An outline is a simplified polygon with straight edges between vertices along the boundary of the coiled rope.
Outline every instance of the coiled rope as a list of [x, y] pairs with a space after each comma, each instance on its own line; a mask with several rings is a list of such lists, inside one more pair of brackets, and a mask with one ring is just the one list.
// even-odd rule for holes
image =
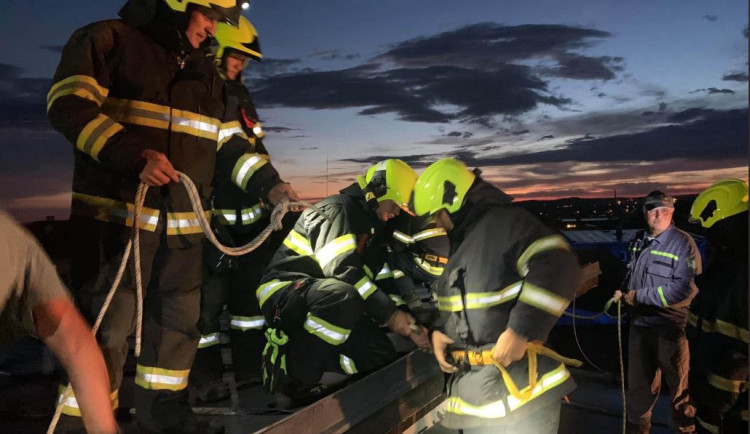
[[[199, 194], [195, 185], [187, 175], [178, 171], [179, 181], [185, 188], [190, 199], [192, 209], [197, 217], [198, 223], [208, 240], [221, 252], [231, 256], [242, 256], [258, 248], [273, 231], [282, 229], [282, 219], [289, 210], [290, 206], [308, 207], [323, 215], [314, 205], [304, 201], [290, 201], [287, 197], [283, 197], [272, 210], [269, 225], [250, 242], [242, 246], [232, 247], [221, 244], [212, 231]], [[136, 192], [135, 198], [132, 235], [124, 250], [118, 271], [92, 329], [92, 333], [96, 335], [98, 329], [119, 285], [126, 268], [132, 251], [135, 273], [137, 307], [136, 322], [135, 351], [136, 358], [140, 355], [143, 308], [143, 297], [140, 255], [140, 241], [138, 224], [149, 186], [141, 182]], [[72, 393], [72, 388], [69, 382], [58, 401], [55, 412], [46, 434], [53, 433], [61, 415], [65, 403]]]

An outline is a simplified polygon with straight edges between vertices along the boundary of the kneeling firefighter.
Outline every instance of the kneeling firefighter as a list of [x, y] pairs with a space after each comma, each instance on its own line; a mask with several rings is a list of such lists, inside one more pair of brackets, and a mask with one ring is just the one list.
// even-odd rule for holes
[[447, 230], [451, 245], [450, 260], [436, 285], [440, 318], [432, 327], [432, 344], [437, 361], [444, 372], [453, 374], [447, 383], [448, 403], [441, 424], [452, 429], [462, 429], [466, 433], [556, 433], [559, 422], [560, 400], [576, 386], [563, 362], [573, 362], [542, 346], [554, 324], [572, 299], [582, 276], [576, 258], [565, 239], [526, 211], [509, 206], [512, 198], [483, 180], [458, 160], [449, 158], [435, 162], [424, 171], [415, 185], [412, 206], [417, 215], [433, 215], [438, 226]]
[[396, 159], [388, 159], [374, 165], [355, 183], [304, 212], [267, 267], [256, 294], [269, 329], [266, 333], [268, 341], [264, 354], [264, 384], [267, 390], [282, 393], [300, 401], [326, 394], [325, 387], [318, 384], [325, 371], [350, 374], [364, 373], [378, 368], [396, 359], [396, 351], [380, 325], [385, 324], [394, 332], [412, 339], [416, 345], [424, 349], [430, 348], [425, 332], [405, 309], [397, 306], [386, 291], [392, 284], [392, 278], [376, 279], [386, 267], [386, 246], [381, 233], [384, 222], [396, 216], [407, 205], [417, 174], [405, 163]]

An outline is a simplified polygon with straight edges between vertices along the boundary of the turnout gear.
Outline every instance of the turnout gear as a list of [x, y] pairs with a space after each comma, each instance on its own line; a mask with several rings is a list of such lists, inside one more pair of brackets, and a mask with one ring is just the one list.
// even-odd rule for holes
[[717, 222], [748, 210], [748, 186], [746, 182], [738, 179], [725, 179], [714, 184], [699, 194], [694, 201], [691, 207], [689, 221], [692, 223], [698, 223], [705, 228], [710, 228]]
[[259, 62], [262, 57], [257, 32], [254, 26], [246, 18], [241, 16], [239, 20], [239, 26], [237, 27], [222, 23], [217, 24], [216, 31], [214, 36], [216, 43], [212, 49], [217, 61], [221, 62], [227, 54], [231, 53], [234, 50]]
[[[451, 244], [450, 259], [436, 285], [440, 318], [431, 328], [450, 337], [448, 352], [481, 353], [494, 347], [501, 334], [508, 328], [532, 342], [543, 342], [551, 329], [572, 298], [581, 278], [580, 269], [567, 241], [525, 211], [509, 206], [511, 200], [509, 196], [479, 178], [456, 160], [447, 163], [443, 159], [432, 165], [438, 167], [460, 167], [465, 173], [455, 170], [453, 180], [475, 178], [472, 185], [464, 190], [458, 205], [454, 207], [454, 227], [448, 234]], [[555, 404], [575, 387], [569, 372], [561, 362], [540, 352], [535, 358], [529, 355], [508, 366], [506, 376], [494, 365], [460, 363], [458, 371], [449, 378], [447, 387], [448, 405], [442, 423], [450, 429], [466, 429], [485, 426], [501, 427], [529, 423], [528, 417], [535, 411]], [[421, 215], [442, 209], [443, 201], [439, 200], [436, 206], [427, 206], [430, 197], [443, 195], [446, 177], [435, 183], [438, 172], [431, 165], [421, 175], [414, 193], [414, 204]], [[528, 374], [533, 367], [534, 359], [539, 377], [535, 387]], [[452, 206], [455, 202], [452, 198], [445, 203]], [[512, 385], [519, 391], [516, 397]], [[457, 189], [463, 188], [458, 181]]]
[[466, 194], [475, 181], [477, 174], [468, 170], [464, 163], [456, 159], [447, 158], [438, 161], [429, 166], [420, 176], [414, 188], [412, 208], [417, 215], [432, 215], [440, 209], [446, 209], [448, 213], [452, 214], [456, 212], [463, 206]]
[[409, 199], [417, 176], [413, 169], [399, 159], [387, 159], [374, 165], [369, 168], [364, 176], [361, 175], [357, 177], [357, 182], [368, 202], [374, 201], [375, 204], [388, 200], [392, 200], [400, 207], [405, 210], [408, 210]]

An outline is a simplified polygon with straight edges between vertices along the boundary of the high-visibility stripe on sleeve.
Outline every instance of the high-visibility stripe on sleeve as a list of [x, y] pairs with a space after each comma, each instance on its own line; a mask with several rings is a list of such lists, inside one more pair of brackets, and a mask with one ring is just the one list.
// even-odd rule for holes
[[[63, 407], [62, 413], [68, 415], [68, 416], [81, 417], [81, 412], [76, 399], [74, 391], [71, 389], [69, 396], [65, 400]], [[113, 410], [116, 410], [119, 406], [119, 398], [118, 391], [116, 390], [110, 393], [110, 400]], [[66, 385], [59, 385], [58, 392], [57, 402], [59, 405], [62, 401], [63, 396], [67, 387]]]
[[356, 249], [356, 237], [352, 234], [345, 234], [329, 242], [321, 248], [315, 253], [315, 256], [322, 269], [327, 266], [338, 257], [344, 255]]
[[528, 265], [531, 258], [538, 254], [546, 251], [555, 249], [570, 250], [570, 244], [560, 235], [553, 235], [541, 238], [535, 241], [522, 253], [517, 262], [517, 269], [521, 277], [525, 277], [529, 272]]
[[260, 220], [263, 216], [263, 207], [261, 203], [259, 203], [251, 207], [240, 210], [240, 216], [242, 225], [250, 225]]
[[304, 329], [313, 335], [332, 345], [339, 345], [344, 343], [348, 338], [351, 330], [336, 326], [320, 318], [315, 316], [308, 312], [307, 319], [304, 324]]
[[370, 295], [375, 292], [378, 288], [368, 277], [364, 277], [354, 285], [361, 297], [366, 300]]
[[669, 307], [669, 306], [663, 291], [663, 287], [661, 286], [660, 285], [657, 289], [657, 291], [664, 306], [665, 307]]
[[346, 374], [351, 375], [356, 374], [358, 371], [353, 360], [342, 353], [340, 356], [340, 365], [342, 369]]
[[[466, 300], [467, 304], [466, 309], [483, 309], [498, 305], [514, 299], [521, 290], [521, 282], [519, 281], [499, 291], [472, 293], [466, 294]], [[463, 302], [460, 294], [452, 296], [437, 296], [438, 309], [441, 311], [458, 312], [463, 311]]]
[[217, 151], [221, 149], [221, 148], [232, 136], [236, 135], [246, 140], [248, 138], [241, 125], [239, 121], [233, 121], [221, 124], [218, 134]]
[[190, 370], [172, 370], [154, 367], [149, 367], [137, 364], [136, 369], [136, 373], [135, 384], [145, 389], [156, 390], [167, 390], [178, 391], [187, 388], [188, 378]]
[[61, 97], [68, 95], [74, 95], [87, 100], [93, 101], [98, 106], [102, 106], [109, 92], [107, 88], [100, 86], [94, 77], [85, 75], [73, 75], [57, 82], [51, 88], [47, 95], [47, 112], [56, 100]]
[[398, 295], [393, 294], [389, 294], [389, 298], [394, 302], [396, 306], [399, 306], [406, 305], [406, 303], [403, 299], [403, 298]]
[[363, 269], [368, 278], [372, 279], [374, 278], [374, 274], [368, 265], [364, 264]]
[[245, 153], [236, 162], [231, 175], [232, 181], [242, 189], [245, 190], [250, 179], [258, 169], [268, 163], [268, 161], [258, 154], [250, 153]]
[[394, 280], [395, 279], [399, 279], [405, 277], [405, 275], [403, 271], [396, 269], [392, 272]]
[[[72, 197], [71, 214], [77, 216], [88, 217], [96, 220], [110, 222], [132, 227], [134, 218], [134, 204], [122, 202], [107, 198], [73, 192]], [[138, 228], [153, 232], [156, 228], [159, 218], [160, 210], [144, 207], [139, 216]]]
[[557, 317], [561, 315], [571, 301], [538, 286], [531, 284], [528, 282], [524, 282], [522, 288], [519, 301], [537, 308]]
[[259, 305], [262, 307], [263, 305], [270, 297], [281, 289], [292, 283], [291, 281], [279, 281], [278, 279], [274, 279], [274, 280], [261, 284], [256, 291], [256, 296], [259, 301]]
[[[167, 235], [185, 235], [202, 233], [203, 231], [200, 225], [198, 215], [194, 212], [173, 212], [167, 213]], [[205, 218], [209, 218], [207, 214]]]
[[237, 217], [236, 210], [232, 209], [213, 209], [211, 212], [213, 217], [222, 225], [234, 225], [237, 221]]
[[393, 237], [397, 240], [403, 243], [408, 245], [413, 243], [414, 241], [412, 237], [397, 230], [394, 230], [392, 234]]
[[90, 156], [98, 161], [98, 156], [108, 140], [117, 133], [124, 129], [123, 125], [119, 124], [109, 117], [103, 114], [99, 114], [85, 126], [79, 134], [76, 143], [76, 148], [80, 151]]
[[653, 255], [665, 257], [672, 259], [676, 261], [680, 260], [678, 256], [667, 252], [664, 252], [656, 250], [651, 250], [649, 253]]
[[218, 331], [217, 333], [213, 333], [206, 335], [201, 336], [198, 344], [198, 348], [201, 349], [211, 347], [220, 344], [220, 339]]
[[313, 250], [309, 241], [305, 237], [294, 230], [291, 230], [286, 237], [283, 242], [284, 245], [296, 253], [302, 256], [309, 255], [313, 255]]
[[231, 315], [230, 320], [230, 328], [232, 329], [244, 331], [251, 330], [262, 330], [265, 324], [265, 320], [263, 316], [243, 316]]
[[710, 373], [708, 377], [708, 383], [715, 388], [726, 392], [734, 394], [738, 394], [743, 392], [747, 390], [748, 386], [748, 382], [740, 380], [733, 380]]
[[427, 229], [423, 231], [419, 232], [412, 237], [414, 242], [419, 242], [431, 238], [439, 236], [447, 236], [446, 231], [442, 228], [430, 228], [432, 229]]
[[382, 268], [378, 273], [376, 276], [375, 281], [389, 278], [393, 278], [393, 273], [390, 269], [387, 263], [384, 263], [383, 267]]

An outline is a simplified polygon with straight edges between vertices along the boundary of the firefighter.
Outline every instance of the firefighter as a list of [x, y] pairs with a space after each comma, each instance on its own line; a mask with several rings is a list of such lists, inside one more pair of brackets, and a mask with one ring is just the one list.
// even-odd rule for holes
[[565, 239], [524, 210], [510, 206], [511, 197], [481, 179], [477, 171], [471, 171], [459, 160], [447, 158], [433, 163], [420, 176], [414, 188], [412, 207], [417, 216], [432, 215], [438, 226], [446, 230], [450, 241], [450, 259], [436, 285], [440, 318], [431, 328], [433, 351], [442, 371], [452, 374], [447, 383], [448, 403], [441, 423], [448, 428], [461, 429], [466, 433], [557, 433], [561, 398], [576, 387], [560, 356], [542, 346], [554, 324], [572, 299], [582, 276], [576, 258]]
[[690, 210], [690, 221], [700, 225], [707, 230], [710, 251], [706, 272], [696, 278], [696, 283], [701, 291], [690, 307], [689, 322], [690, 340], [692, 353], [690, 383], [691, 393], [697, 408], [696, 420], [699, 432], [714, 433], [748, 433], [748, 331], [748, 184], [740, 179], [725, 179], [714, 184], [697, 196]]
[[[121, 19], [93, 23], [76, 31], [65, 46], [47, 100], [49, 120], [74, 146], [74, 168], [71, 222], [77, 229], [77, 246], [71, 272], [72, 286], [78, 305], [89, 321], [94, 322], [116, 273], [134, 224], [133, 205], [136, 188], [141, 180], [150, 186], [137, 226], [141, 233], [141, 268], [144, 285], [143, 338], [142, 349], [136, 365], [135, 418], [142, 431], [162, 433], [200, 433], [223, 432], [223, 428], [196, 419], [187, 401], [188, 376], [200, 335], [196, 327], [199, 314], [203, 234], [192, 211], [190, 200], [175, 171], [183, 171], [195, 182], [205, 209], [214, 172], [219, 129], [224, 109], [221, 95], [223, 82], [200, 48], [207, 43], [219, 20], [237, 23], [239, 12], [235, 0], [130, 0], [120, 11]], [[99, 340], [110, 376], [111, 390], [115, 397], [122, 380], [122, 370], [128, 350], [127, 336], [134, 331], [136, 308], [132, 261], [101, 325]], [[61, 430], [75, 429], [76, 420], [61, 420]], [[74, 414], [67, 405], [64, 414]]]
[[615, 300], [623, 300], [631, 306], [629, 310], [631, 317], [628, 342], [627, 432], [646, 433], [650, 432], [652, 410], [658, 396], [662, 380], [667, 384], [671, 395], [671, 410], [672, 418], [679, 432], [695, 432], [695, 409], [691, 402], [688, 389], [689, 351], [685, 331], [688, 315], [688, 307], [698, 290], [693, 278], [701, 272], [701, 258], [695, 242], [689, 234], [675, 227], [672, 220], [675, 199], [656, 189], [647, 195], [643, 204], [643, 212], [648, 228], [637, 232], [628, 246], [628, 261], [626, 277], [623, 283], [624, 289], [615, 292]]
[[417, 175], [407, 164], [397, 159], [388, 159], [375, 164], [353, 184], [339, 193], [316, 204], [317, 210], [308, 209], [302, 214], [265, 271], [256, 293], [268, 327], [266, 332], [268, 343], [264, 352], [264, 385], [269, 391], [280, 392], [301, 402], [327, 393], [326, 386], [318, 384], [325, 370], [351, 375], [371, 371], [395, 359], [396, 353], [392, 343], [379, 326], [383, 324], [399, 335], [411, 338], [418, 347], [425, 349], [429, 347], [425, 332], [408, 312], [398, 307], [385, 291], [391, 279], [375, 279], [385, 268], [387, 250], [382, 236], [382, 223], [398, 215], [408, 202]]
[[[272, 164], [262, 141], [264, 134], [248, 89], [243, 84], [241, 75], [250, 59], [259, 61], [262, 57], [255, 28], [246, 18], [240, 17], [238, 28], [224, 23], [218, 23], [214, 43], [211, 48], [220, 73], [226, 82], [225, 97], [228, 121], [222, 125], [214, 184], [212, 225], [219, 240], [226, 245], [242, 246], [254, 239], [270, 222], [270, 210], [265, 199], [267, 192], [282, 182]], [[230, 340], [232, 351], [232, 364], [237, 388], [242, 389], [260, 381], [261, 353], [265, 343], [263, 332], [265, 323], [253, 291], [247, 288], [257, 288], [262, 271], [288, 231], [275, 231], [267, 241], [252, 252], [237, 258], [227, 256], [220, 252], [210, 243], [206, 243], [204, 254], [204, 270], [199, 329], [202, 334], [189, 380], [196, 389], [198, 398], [206, 402], [218, 401], [230, 397], [229, 387], [222, 379], [223, 366], [219, 334], [220, 326], [219, 319], [227, 303], [230, 316]], [[277, 190], [295, 200], [299, 199], [293, 189], [284, 183], [284, 188]], [[295, 215], [291, 213], [284, 218], [285, 222], [293, 224]], [[276, 203], [279, 198], [271, 197], [269, 202]]]

